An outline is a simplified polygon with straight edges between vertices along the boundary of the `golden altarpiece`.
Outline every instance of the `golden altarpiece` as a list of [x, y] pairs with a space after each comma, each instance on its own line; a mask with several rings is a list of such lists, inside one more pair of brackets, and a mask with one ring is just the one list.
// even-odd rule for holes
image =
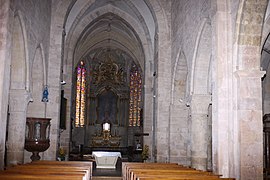
[[[72, 128], [72, 144], [76, 144], [73, 147], [80, 145], [87, 147], [93, 148], [96, 150], [110, 148], [126, 148], [135, 144], [134, 133], [141, 133], [134, 130], [129, 121], [130, 115], [130, 72], [133, 67], [136, 66], [132, 58], [128, 55], [121, 51], [109, 51], [104, 49], [99, 52], [92, 55], [91, 54], [85, 57], [83, 63], [86, 69], [85, 74], [87, 74], [86, 79], [85, 92], [86, 90], [85, 101], [85, 122], [83, 126]], [[143, 73], [138, 66], [139, 73]], [[76, 82], [75, 77], [73, 82]], [[75, 92], [73, 97], [76, 97]]]

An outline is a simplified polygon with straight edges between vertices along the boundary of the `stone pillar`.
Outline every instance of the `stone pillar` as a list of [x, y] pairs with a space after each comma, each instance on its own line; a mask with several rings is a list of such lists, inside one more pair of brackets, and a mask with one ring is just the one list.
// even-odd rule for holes
[[207, 166], [207, 157], [208, 135], [208, 108], [211, 101], [211, 96], [209, 95], [202, 95], [194, 94], [196, 95], [192, 95], [191, 106], [191, 163], [192, 167], [198, 169], [202, 170], [206, 170]]
[[7, 142], [6, 147], [7, 145], [7, 161], [8, 165], [11, 165], [22, 164], [24, 159], [24, 149], [25, 135], [26, 117], [26, 113], [27, 105], [29, 101], [29, 93], [25, 90], [10, 90], [9, 105], [9, 111], [10, 115], [8, 125], [8, 135]]
[[237, 104], [238, 128], [239, 139], [238, 140], [240, 167], [240, 179], [263, 179], [263, 132], [262, 109], [262, 98], [261, 77], [266, 73], [258, 70], [249, 71], [245, 70], [240, 70], [236, 72], [238, 84], [237, 100]]
[[5, 145], [6, 137], [6, 127], [7, 119], [8, 99], [9, 83], [10, 83], [9, 79], [10, 79], [10, 49], [11, 44], [10, 37], [10, 32], [12, 22], [9, 18], [10, 8], [10, 0], [0, 0], [0, 25], [1, 23], [0, 30], [0, 78], [0, 88], [1, 86], [0, 93], [0, 126], [0, 170], [3, 170], [4, 166]]

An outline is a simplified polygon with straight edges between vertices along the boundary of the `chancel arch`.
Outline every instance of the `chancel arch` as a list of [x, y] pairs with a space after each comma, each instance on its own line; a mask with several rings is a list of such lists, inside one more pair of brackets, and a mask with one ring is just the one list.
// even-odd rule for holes
[[[168, 122], [157, 122], [157, 118], [160, 114], [162, 119], [166, 119], [169, 108], [169, 102], [166, 101], [168, 89], [159, 93], [157, 89], [157, 85], [163, 88], [167, 88], [171, 81], [162, 81], [168, 78], [170, 67], [169, 58], [170, 60], [169, 27], [160, 22], [168, 22], [167, 17], [163, 11], [159, 11], [164, 7], [159, 2], [151, 1], [141, 1], [144, 5], [137, 6], [131, 5], [139, 2], [125, 1], [121, 1], [114, 3], [110, 1], [101, 1], [97, 4], [91, 1], [86, 6], [82, 7], [80, 12], [76, 15], [76, 19], [72, 16], [66, 18], [68, 23], [67, 30], [64, 26], [65, 44], [63, 52], [64, 56], [64, 66], [67, 71], [62, 75], [68, 80], [72, 80], [71, 74], [78, 61], [88, 56], [92, 50], [98, 48], [119, 49], [128, 53], [131, 58], [136, 60], [136, 63], [139, 64], [143, 73], [142, 84], [143, 89], [142, 94], [144, 101], [139, 105], [143, 107], [142, 115], [144, 116], [143, 121], [146, 125], [140, 128], [138, 131], [148, 132], [150, 136], [146, 136], [142, 139], [150, 146], [150, 151], [151, 161], [156, 161], [158, 153], [159, 160], [164, 161], [168, 155], [168, 151], [164, 151], [165, 145], [168, 141], [163, 141], [159, 143], [160, 151], [157, 152], [156, 140], [157, 136], [166, 136], [167, 132], [163, 131], [158, 132], [155, 128], [157, 124], [163, 124]], [[129, 146], [134, 146], [134, 138], [127, 141]], [[126, 97], [123, 97], [123, 108], [129, 107], [125, 105], [126, 101]], [[163, 102], [164, 108], [157, 103], [156, 99]], [[134, 131], [129, 128], [128, 133], [134, 134]], [[129, 113], [120, 115], [126, 117]], [[91, 101], [87, 101], [91, 103], [89, 106], [94, 106]], [[78, 5], [76, 1], [74, 7]], [[81, 135], [85, 138], [85, 133]], [[89, 140], [80, 140], [84, 142]], [[74, 19], [73, 23], [70, 19]], [[75, 129], [73, 133], [75, 137]], [[71, 81], [67, 84], [72, 84]], [[68, 87], [63, 87], [68, 90]], [[161, 44], [165, 46], [158, 46]], [[161, 68], [164, 70], [157, 70]]]
[[[95, 32], [108, 32], [106, 35], [106, 33], [102, 36], [98, 36], [96, 34], [85, 36], [84, 41], [88, 37], [87, 41], [85, 41], [83, 49], [82, 44], [75, 39], [80, 37], [80, 32], [87, 28], [83, 26], [84, 20], [77, 22], [77, 26], [70, 26], [69, 33], [67, 31], [67, 36], [66, 40], [68, 46], [67, 49], [76, 49], [76, 61], [79, 61], [80, 57], [88, 51], [83, 52], [85, 53], [78, 52], [87, 49], [86, 47], [97, 48], [106, 46], [107, 47], [116, 47], [125, 51], [129, 53], [134, 58], [138, 59], [143, 70], [145, 65], [148, 72], [150, 69], [151, 63], [145, 63], [144, 59], [153, 60], [152, 54], [153, 52], [152, 46], [147, 38], [148, 33], [144, 32], [136, 18], [134, 18], [125, 11], [118, 8], [111, 4], [106, 4], [108, 5], [101, 6], [96, 10], [88, 14], [89, 18], [93, 18], [92, 20], [94, 21], [100, 17], [108, 13], [112, 13], [116, 16], [121, 17], [118, 21], [119, 22], [123, 21], [125, 24], [123, 23], [122, 27], [125, 27], [127, 23], [133, 28], [137, 35], [135, 37], [133, 32], [131, 31], [127, 33], [123, 29], [118, 31], [120, 24], [116, 23], [112, 19], [111, 28], [111, 32], [109, 32], [109, 18], [103, 25], [104, 26], [99, 26], [100, 31], [92, 31]], [[68, 67], [74, 66], [70, 64], [73, 51], [65, 51], [65, 60], [68, 64]], [[115, 34], [123, 36], [115, 39]], [[149, 82], [148, 84], [151, 84], [151, 77], [147, 78]], [[120, 34], [122, 31], [126, 36], [126, 37]], [[151, 95], [149, 95], [149, 99], [153, 99]], [[151, 73], [147, 73], [148, 76], [151, 76]], [[146, 111], [147, 113], [151, 113], [151, 111]], [[144, 51], [148, 51], [145, 55]], [[90, 20], [85, 19], [86, 22]], [[141, 46], [143, 46], [143, 50], [142, 52], [142, 50]], [[101, 15], [96, 17], [97, 14]], [[94, 42], [96, 44], [90, 44]], [[146, 89], [152, 89], [150, 87]], [[151, 117], [151, 114], [147, 115]], [[108, 35], [111, 33], [111, 36]], [[138, 38], [140, 39], [138, 42]]]

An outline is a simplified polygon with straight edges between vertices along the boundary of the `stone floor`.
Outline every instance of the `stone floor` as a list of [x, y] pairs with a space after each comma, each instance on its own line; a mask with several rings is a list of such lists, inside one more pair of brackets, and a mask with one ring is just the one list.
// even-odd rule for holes
[[96, 165], [97, 164], [93, 163], [93, 180], [104, 180], [102, 179], [111, 180], [109, 179], [114, 180], [118, 180], [122, 179], [122, 163], [120, 162], [118, 162], [115, 169], [110, 169], [96, 168]]
[[93, 175], [92, 180], [122, 180], [122, 177], [118, 177], [104, 176], [94, 176]]
[[93, 177], [96, 176], [104, 176], [117, 177], [121, 177], [122, 175], [121, 170], [120, 168], [112, 169], [99, 169], [93, 168]]

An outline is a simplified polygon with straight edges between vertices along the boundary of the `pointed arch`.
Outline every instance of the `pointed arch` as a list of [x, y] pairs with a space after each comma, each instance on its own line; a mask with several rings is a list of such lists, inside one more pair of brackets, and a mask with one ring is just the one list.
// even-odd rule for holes
[[43, 86], [47, 85], [47, 69], [45, 57], [44, 47], [42, 43], [41, 42], [38, 46], [39, 51], [40, 49], [41, 55], [42, 63], [43, 69], [42, 67], [43, 75]]
[[187, 82], [188, 69], [187, 64], [186, 57], [183, 51], [179, 50], [178, 54], [177, 55], [173, 70], [172, 83], [172, 91], [171, 100], [172, 104], [178, 103], [183, 101], [185, 99], [187, 91], [187, 86], [186, 82]]
[[45, 83], [44, 62], [44, 54], [43, 50], [39, 44], [35, 51], [34, 59], [32, 64], [30, 80], [30, 90], [32, 101], [33, 102], [29, 103], [27, 111], [27, 116], [30, 117], [45, 117], [45, 104], [41, 101], [42, 97], [42, 94]]
[[11, 63], [11, 83], [10, 88], [13, 89], [22, 89], [29, 90], [29, 57], [27, 49], [28, 49], [27, 40], [27, 35], [25, 25], [23, 18], [23, 17], [20, 11], [16, 11], [15, 13], [13, 29], [12, 36], [12, 42]]
[[208, 92], [209, 73], [210, 67], [209, 68], [211, 56], [211, 30], [210, 21], [208, 18], [204, 18], [202, 21], [197, 35], [196, 42], [193, 55], [191, 71], [191, 77], [189, 95], [192, 95], [193, 93], [200, 94], [207, 94]]

